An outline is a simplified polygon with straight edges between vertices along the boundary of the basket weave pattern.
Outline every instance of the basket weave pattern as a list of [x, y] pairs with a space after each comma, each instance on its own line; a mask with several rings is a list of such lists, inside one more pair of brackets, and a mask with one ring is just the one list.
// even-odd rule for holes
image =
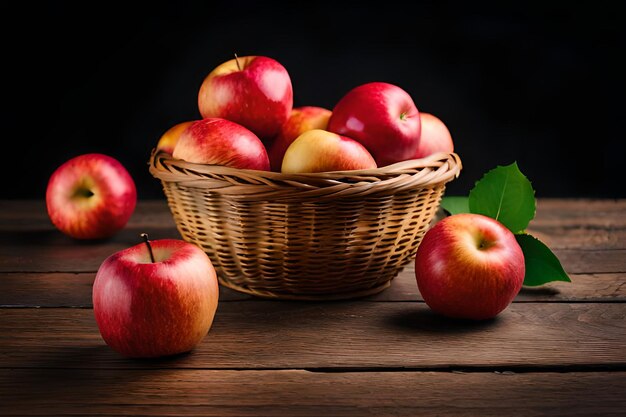
[[201, 247], [208, 255], [217, 271], [221, 284], [239, 291], [259, 296], [287, 299], [325, 300], [351, 298], [376, 293], [389, 286], [390, 282], [415, 255], [418, 246], [437, 210], [446, 184], [458, 176], [462, 165], [456, 154], [437, 154], [424, 159], [408, 161], [373, 170], [291, 175], [188, 163], [171, 157], [163, 152], [153, 152], [150, 161], [150, 173], [160, 180], [178, 229], [184, 239]]

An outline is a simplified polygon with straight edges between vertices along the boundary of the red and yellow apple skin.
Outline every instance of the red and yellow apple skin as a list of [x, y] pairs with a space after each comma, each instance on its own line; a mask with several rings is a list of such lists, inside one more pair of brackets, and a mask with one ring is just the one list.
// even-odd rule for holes
[[292, 110], [289, 118], [282, 127], [281, 130], [274, 140], [268, 152], [272, 171], [280, 172], [285, 151], [294, 140], [303, 133], [309, 130], [316, 129], [326, 130], [327, 128], [329, 119], [332, 113], [330, 110], [321, 107], [311, 106], [303, 106]]
[[288, 118], [293, 106], [293, 91], [290, 77], [286, 69], [278, 62], [272, 58], [261, 56], [246, 56], [227, 61], [213, 69], [202, 82], [198, 96], [198, 107], [203, 118], [216, 117], [223, 118], [240, 124], [252, 131], [263, 140], [273, 138], [279, 131]]
[[194, 163], [228, 166], [234, 168], [269, 171], [270, 166], [266, 148], [258, 137], [248, 129], [234, 122], [219, 118], [207, 118], [193, 123], [183, 131], [173, 152], [173, 157]]
[[493, 318], [509, 306], [522, 287], [525, 273], [524, 255], [512, 232], [499, 222], [487, 216], [467, 213], [449, 216], [440, 221], [426, 233], [418, 248], [415, 260], [415, 271], [418, 288], [426, 303], [433, 311], [449, 317], [478, 320]]
[[363, 144], [375, 158], [377, 165], [381, 167], [412, 158], [417, 148], [421, 129], [421, 125], [419, 112], [409, 94], [399, 87], [392, 84], [380, 82], [373, 82], [358, 86], [351, 90], [338, 101], [332, 111], [332, 115], [329, 121], [328, 130], [335, 133], [349, 137]]
[[193, 123], [193, 121], [186, 121], [174, 125], [167, 130], [160, 138], [157, 144], [157, 150], [162, 150], [167, 153], [172, 154], [174, 148], [177, 143], [179, 138], [183, 131]]
[[450, 133], [446, 125], [438, 118], [431, 114], [422, 112], [420, 113], [421, 125], [421, 131], [419, 143], [413, 159], [417, 159], [425, 157], [437, 152], [454, 153], [454, 144]]
[[101, 336], [112, 349], [127, 357], [142, 358], [166, 356], [190, 351], [201, 342], [210, 330], [218, 304], [219, 290], [215, 271], [207, 255], [199, 247], [181, 240], [166, 239], [151, 241], [155, 262], [151, 260], [147, 246], [143, 243], [115, 253], [107, 258], [99, 267], [92, 289], [93, 310]]
[[289, 174], [371, 169], [376, 169], [376, 163], [372, 156], [363, 145], [352, 139], [320, 129], [313, 129], [303, 133], [288, 147], [283, 159], [281, 172]]
[[79, 155], [67, 161], [55, 170], [49, 180], [46, 192], [46, 203], [48, 215], [55, 227], [65, 234], [77, 239], [102, 239], [112, 236], [124, 227], [133, 213], [136, 205], [137, 195], [135, 184], [131, 176], [123, 165], [117, 160], [107, 155], [96, 153]]

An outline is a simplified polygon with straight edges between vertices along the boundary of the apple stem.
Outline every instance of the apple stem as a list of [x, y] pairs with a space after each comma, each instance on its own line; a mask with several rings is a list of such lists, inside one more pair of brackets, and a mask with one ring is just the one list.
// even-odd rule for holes
[[153, 253], [152, 248], [150, 244], [148, 234], [146, 233], [142, 233], [140, 236], [144, 241], [146, 244], [147, 245], [150, 257], [152, 263], [155, 263], [155, 259]]
[[241, 68], [240, 63], [238, 57], [236, 53], [234, 53], [235, 60], [239, 71], [241, 71]]

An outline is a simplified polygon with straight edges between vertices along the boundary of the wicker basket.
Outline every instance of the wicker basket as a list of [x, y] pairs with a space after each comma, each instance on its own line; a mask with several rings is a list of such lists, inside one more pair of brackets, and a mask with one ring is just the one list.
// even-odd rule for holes
[[423, 159], [406, 161], [374, 170], [292, 175], [270, 172], [236, 169], [220, 166], [195, 164], [176, 159], [165, 153], [153, 151], [149, 162], [151, 174], [161, 182], [177, 227], [183, 238], [203, 248], [215, 266], [221, 284], [241, 292], [269, 298], [306, 300], [333, 300], [360, 297], [381, 291], [389, 286], [390, 282], [415, 255], [418, 245], [438, 209], [446, 183], [458, 177], [461, 167], [459, 155], [439, 153]]

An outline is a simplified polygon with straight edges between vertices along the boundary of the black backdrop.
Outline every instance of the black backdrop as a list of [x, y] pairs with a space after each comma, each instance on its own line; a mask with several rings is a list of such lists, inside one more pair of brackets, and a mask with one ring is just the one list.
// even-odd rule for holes
[[626, 197], [622, 171], [626, 157], [624, 124], [625, 29], [621, 14], [600, 2], [587, 5], [512, 3], [508, 5], [441, 2], [382, 2], [374, 8], [358, 2], [299, 2], [287, 3], [224, 1], [191, 5], [137, 6], [105, 4], [76, 7], [66, 3], [2, 5], [3, 85], [2, 115], [5, 149], [3, 161], [4, 198], [43, 198], [50, 173], [68, 158], [87, 152], [103, 152], [120, 160], [135, 178], [141, 198], [163, 198], [159, 183], [146, 171], [149, 152], [165, 129], [178, 122], [198, 118], [197, 92], [204, 75], [234, 54], [272, 56], [284, 65], [292, 77], [295, 104], [331, 107], [350, 88], [369, 81], [386, 81], [400, 86], [410, 93], [420, 110], [438, 115], [449, 127], [465, 167], [460, 178], [449, 185], [448, 194], [465, 194], [486, 170], [516, 161], [533, 183], [538, 197]]

